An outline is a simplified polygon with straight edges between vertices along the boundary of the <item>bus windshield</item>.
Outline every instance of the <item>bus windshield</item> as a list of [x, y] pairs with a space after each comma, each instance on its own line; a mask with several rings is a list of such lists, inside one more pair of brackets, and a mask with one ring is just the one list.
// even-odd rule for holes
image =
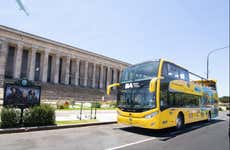
[[151, 77], [156, 77], [157, 75], [159, 63], [159, 61], [149, 61], [151, 62], [147, 62], [140, 64], [136, 65], [126, 68], [123, 72], [122, 71], [121, 82], [125, 83], [123, 82], [131, 82], [141, 80], [145, 80], [153, 78]]
[[140, 112], [152, 109], [156, 107], [155, 93], [150, 93], [148, 87], [146, 86], [137, 88], [124, 89], [120, 90], [120, 91], [118, 95], [118, 108], [122, 109], [120, 110], [128, 111], [133, 112], [131, 111]]

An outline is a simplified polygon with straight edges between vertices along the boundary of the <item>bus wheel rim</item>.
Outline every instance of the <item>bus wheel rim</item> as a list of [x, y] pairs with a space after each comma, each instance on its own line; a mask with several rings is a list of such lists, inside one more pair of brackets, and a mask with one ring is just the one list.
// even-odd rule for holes
[[177, 128], [180, 128], [182, 123], [181, 119], [179, 118], [177, 118]]
[[211, 116], [209, 112], [208, 114], [208, 120], [210, 121], [211, 120]]

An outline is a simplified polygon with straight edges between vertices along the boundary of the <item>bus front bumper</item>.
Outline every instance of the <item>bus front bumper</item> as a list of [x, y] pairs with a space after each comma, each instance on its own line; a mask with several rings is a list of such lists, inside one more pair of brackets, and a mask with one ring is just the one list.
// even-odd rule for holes
[[117, 122], [122, 124], [129, 125], [137, 127], [152, 129], [159, 129], [158, 122], [157, 123], [158, 118], [157, 116], [149, 119], [143, 118], [137, 118], [124, 116], [118, 115], [117, 120]]

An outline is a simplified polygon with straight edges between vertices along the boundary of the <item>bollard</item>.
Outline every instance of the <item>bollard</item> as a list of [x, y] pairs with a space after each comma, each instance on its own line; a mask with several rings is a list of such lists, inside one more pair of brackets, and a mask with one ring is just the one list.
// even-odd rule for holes
[[82, 118], [82, 112], [83, 106], [83, 102], [81, 102], [80, 115], [80, 121]]
[[94, 119], [96, 119], [96, 113], [97, 101], [95, 101], [95, 114]]
[[93, 111], [93, 103], [91, 101], [91, 113], [90, 111], [91, 115], [90, 113], [90, 119], [92, 120], [93, 119], [92, 115]]

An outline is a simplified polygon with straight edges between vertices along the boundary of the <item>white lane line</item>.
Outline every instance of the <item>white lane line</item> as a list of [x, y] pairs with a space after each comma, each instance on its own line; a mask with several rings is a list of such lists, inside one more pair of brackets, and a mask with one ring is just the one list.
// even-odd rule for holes
[[158, 139], [155, 137], [151, 137], [153, 138], [150, 138], [138, 141], [131, 143], [126, 144], [119, 146], [111, 148], [107, 148], [106, 150], [114, 150], [119, 149], [133, 145], [139, 144], [142, 143], [153, 140]]

